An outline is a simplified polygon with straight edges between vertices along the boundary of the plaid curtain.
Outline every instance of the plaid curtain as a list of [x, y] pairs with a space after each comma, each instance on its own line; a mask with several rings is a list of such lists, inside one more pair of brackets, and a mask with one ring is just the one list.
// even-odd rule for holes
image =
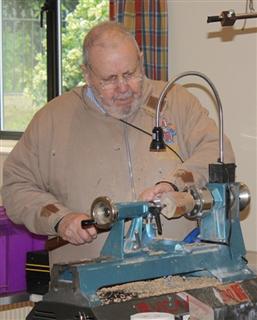
[[124, 24], [135, 37], [141, 50], [144, 55], [144, 63], [146, 74], [150, 79], [164, 80], [168, 80], [168, 21], [167, 0], [110, 0], [110, 19]]

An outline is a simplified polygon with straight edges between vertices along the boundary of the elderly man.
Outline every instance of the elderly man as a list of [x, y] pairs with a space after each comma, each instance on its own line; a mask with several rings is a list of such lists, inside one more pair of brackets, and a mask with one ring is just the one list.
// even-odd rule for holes
[[[2, 192], [4, 204], [10, 217], [15, 223], [23, 224], [34, 233], [60, 236], [72, 244], [56, 251], [57, 259], [67, 261], [79, 258], [97, 256], [104, 236], [98, 234], [93, 226], [81, 229], [81, 221], [89, 218], [89, 209], [93, 200], [100, 195], [109, 196], [114, 202], [133, 201], [137, 199], [152, 200], [165, 192], [183, 189], [189, 183], [194, 183], [198, 186], [202, 186], [208, 181], [208, 164], [218, 161], [218, 131], [214, 121], [208, 117], [208, 113], [200, 104], [198, 100], [181, 86], [175, 85], [169, 92], [161, 113], [161, 122], [164, 132], [165, 143], [177, 152], [170, 149], [160, 153], [148, 152], [151, 139], [147, 133], [151, 133], [154, 123], [156, 104], [165, 82], [147, 79], [144, 74], [143, 65], [143, 57], [134, 38], [122, 25], [111, 22], [105, 22], [95, 27], [86, 35], [83, 46], [83, 71], [86, 84], [52, 100], [36, 114], [4, 165], [4, 182]], [[189, 227], [185, 220], [169, 222], [164, 226], [165, 234], [174, 238], [183, 237]], [[229, 142], [225, 138], [225, 162], [234, 162], [233, 152]]]

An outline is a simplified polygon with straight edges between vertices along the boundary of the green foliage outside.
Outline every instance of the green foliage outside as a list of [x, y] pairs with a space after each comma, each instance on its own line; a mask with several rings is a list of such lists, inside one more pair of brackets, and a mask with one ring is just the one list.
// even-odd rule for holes
[[[108, 19], [109, 1], [107, 0], [80, 0], [73, 12], [67, 14], [62, 23], [62, 83], [63, 92], [70, 90], [70, 89], [83, 83], [83, 78], [80, 66], [82, 62], [82, 45], [85, 34], [96, 24], [107, 19]], [[35, 66], [32, 78], [28, 80], [29, 85], [26, 89], [27, 96], [31, 98], [35, 106], [38, 107], [42, 106], [45, 100], [46, 94], [46, 77], [45, 73], [46, 63], [46, 54], [38, 54], [36, 58], [37, 60], [37, 65]], [[63, 12], [65, 12], [65, 8], [63, 4]], [[43, 46], [46, 46], [45, 41]]]
[[[34, 113], [46, 103], [47, 91], [46, 64], [46, 48], [45, 29], [40, 29], [39, 22], [40, 9], [43, 4], [43, 0], [32, 1], [22, 0], [3, 0], [4, 35], [3, 39], [4, 101], [4, 130], [11, 131], [23, 131], [32, 117]], [[100, 22], [108, 19], [109, 9], [109, 0], [61, 0], [62, 10], [62, 78], [63, 92], [67, 91], [74, 87], [83, 83], [83, 78], [80, 66], [82, 62], [82, 46], [84, 37], [91, 27]], [[30, 19], [30, 23], [24, 22]]]
[[34, 67], [37, 63], [36, 58], [37, 53], [42, 51], [42, 41], [45, 37], [45, 31], [41, 29], [39, 23], [40, 10], [44, 0], [33, 1], [21, 0], [2, 0], [2, 22], [3, 34], [2, 38], [3, 68], [3, 130], [12, 131], [23, 131], [36, 110], [31, 99], [26, 96], [24, 92], [28, 78], [32, 78]]

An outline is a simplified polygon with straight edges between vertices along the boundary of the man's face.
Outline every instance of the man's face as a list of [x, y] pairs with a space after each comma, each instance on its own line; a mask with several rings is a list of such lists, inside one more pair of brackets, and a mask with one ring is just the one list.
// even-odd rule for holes
[[132, 41], [122, 41], [114, 47], [102, 47], [96, 46], [90, 49], [89, 60], [90, 63], [87, 67], [85, 73], [85, 77], [88, 84], [92, 89], [96, 98], [103, 108], [112, 116], [118, 118], [125, 118], [131, 115], [140, 106], [142, 93], [143, 81], [142, 59]]

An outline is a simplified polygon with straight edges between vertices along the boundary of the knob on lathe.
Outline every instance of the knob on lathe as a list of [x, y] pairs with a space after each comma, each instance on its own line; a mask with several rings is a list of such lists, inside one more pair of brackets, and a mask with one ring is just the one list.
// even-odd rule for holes
[[118, 215], [118, 211], [115, 205], [112, 201], [112, 200], [107, 197], [97, 197], [93, 202], [91, 206], [91, 216], [92, 218], [95, 222], [97, 228], [102, 229], [109, 229], [112, 225], [117, 219]]

